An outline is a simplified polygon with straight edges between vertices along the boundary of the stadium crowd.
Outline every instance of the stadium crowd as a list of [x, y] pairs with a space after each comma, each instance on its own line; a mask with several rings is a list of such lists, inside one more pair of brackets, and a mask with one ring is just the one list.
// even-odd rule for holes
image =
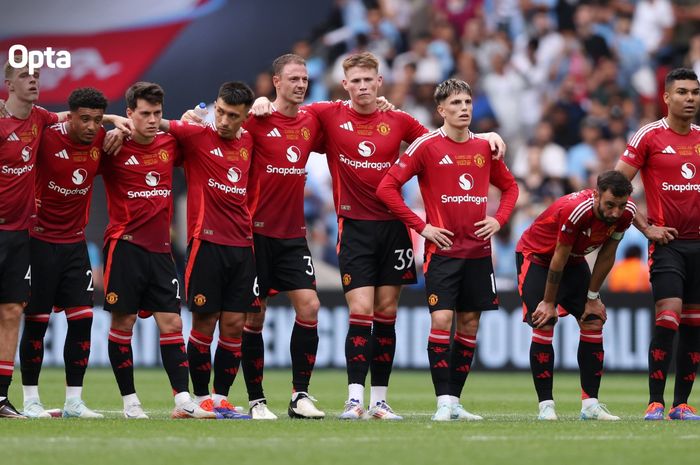
[[[385, 77], [380, 93], [432, 130], [441, 124], [432, 96], [436, 84], [452, 76], [469, 82], [474, 92], [474, 113], [471, 128], [476, 132], [498, 131], [508, 144], [506, 160], [520, 186], [520, 196], [511, 221], [498, 234], [494, 241], [494, 264], [500, 291], [515, 288], [514, 246], [521, 234], [548, 205], [563, 194], [595, 185], [597, 174], [612, 168], [636, 129], [664, 115], [665, 107], [661, 98], [664, 75], [674, 67], [685, 66], [700, 71], [700, 5], [681, 0], [553, 1], [549, 0], [336, 0], [333, 12], [308, 38], [292, 46], [291, 51], [306, 58], [310, 81], [307, 102], [348, 98], [342, 87], [342, 61], [348, 53], [368, 50], [381, 58], [380, 73]], [[311, 249], [317, 262], [319, 287], [339, 287], [336, 249], [337, 223], [332, 204], [331, 185], [324, 157], [314, 155], [309, 160], [305, 207]], [[616, 255], [621, 262], [630, 246], [642, 249], [641, 266], [647, 261], [647, 240], [633, 227], [625, 236]], [[262, 72], [255, 84], [256, 95], [274, 95], [269, 71]], [[408, 206], [421, 210], [421, 198], [415, 181], [404, 187]], [[644, 208], [644, 191], [639, 178], [634, 183], [634, 200]], [[414, 235], [417, 261], [422, 260], [422, 238]]]

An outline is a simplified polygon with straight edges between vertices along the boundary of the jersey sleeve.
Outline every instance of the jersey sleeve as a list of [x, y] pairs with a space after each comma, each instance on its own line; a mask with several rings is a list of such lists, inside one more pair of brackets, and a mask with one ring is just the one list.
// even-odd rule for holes
[[621, 157], [621, 161], [622, 161], [638, 169], [642, 168], [646, 163], [649, 153], [649, 139], [650, 141], [649, 133], [644, 126], [630, 140], [626, 148]]
[[35, 106], [37, 113], [44, 126], [48, 126], [59, 122], [59, 118], [57, 114], [49, 111], [44, 108], [40, 106]]
[[170, 120], [170, 126], [169, 133], [179, 142], [184, 141], [188, 138], [204, 132], [206, 131], [206, 126], [200, 124], [192, 123], [186, 121], [174, 120]]
[[404, 112], [399, 112], [402, 116], [402, 120], [405, 128], [403, 140], [409, 144], [413, 143], [416, 139], [428, 132], [428, 129], [422, 125], [419, 121], [409, 114]]
[[405, 224], [420, 233], [425, 229], [426, 223], [411, 210], [406, 204], [401, 195], [401, 187], [410, 179], [415, 175], [421, 172], [423, 167], [421, 151], [417, 150], [411, 155], [404, 153], [389, 170], [380, 183], [376, 192], [378, 197], [389, 208], [391, 212]]
[[332, 110], [342, 104], [342, 101], [320, 101], [305, 105], [300, 108], [316, 118], [319, 119], [327, 112]]
[[558, 229], [557, 242], [566, 245], [573, 246], [581, 230], [582, 220], [581, 222], [580, 215], [575, 215], [575, 211], [579, 204], [573, 202], [569, 202], [562, 207], [556, 214], [556, 221]]
[[501, 192], [501, 196], [498, 209], [494, 217], [502, 227], [508, 221], [517, 201], [519, 193], [519, 188], [513, 176], [508, 169], [503, 160], [491, 160], [490, 183], [498, 188]]

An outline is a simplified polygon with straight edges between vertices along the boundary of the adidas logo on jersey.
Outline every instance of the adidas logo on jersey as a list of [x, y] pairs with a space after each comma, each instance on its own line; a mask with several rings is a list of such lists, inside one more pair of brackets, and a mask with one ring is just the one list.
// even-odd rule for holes
[[676, 151], [669, 145], [661, 151], [663, 152], [661, 153], [668, 154], [676, 154]]
[[267, 135], [269, 137], [281, 137], [281, 134], [277, 128], [273, 128]]
[[17, 136], [15, 132], [12, 132], [7, 138], [6, 140], [9, 141], [18, 141], [20, 140], [18, 136]]
[[442, 165], [447, 165], [454, 164], [454, 163], [447, 153], [440, 161], [439, 164]]
[[54, 154], [54, 156], [63, 159], [69, 159], [69, 157], [66, 150], [64, 149]]
[[132, 155], [124, 164], [125, 165], [138, 165], [140, 164], [138, 160], [135, 156], [136, 155]]
[[213, 156], [223, 157], [223, 154], [220, 148], [218, 147], [210, 151], [210, 154], [215, 155]]
[[349, 131], [355, 131], [351, 122], [346, 122], [342, 124], [339, 127]]

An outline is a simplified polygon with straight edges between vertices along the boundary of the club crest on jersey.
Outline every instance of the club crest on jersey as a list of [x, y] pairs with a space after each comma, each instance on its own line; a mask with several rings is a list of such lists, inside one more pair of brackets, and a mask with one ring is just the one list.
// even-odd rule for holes
[[163, 149], [159, 151], [158, 156], [161, 161], [166, 162], [169, 160], [170, 156], [168, 152], [168, 151]]
[[286, 153], [286, 157], [291, 163], [295, 163], [299, 161], [301, 157], [301, 152], [299, 148], [295, 146], [291, 146], [287, 149]]
[[382, 122], [377, 125], [377, 131], [378, 131], [380, 135], [385, 136], [389, 134], [391, 130], [390, 126], [386, 123]]
[[485, 164], [485, 158], [484, 156], [480, 154], [476, 154], [474, 157], [474, 161], [477, 167], [482, 168]]
[[428, 302], [430, 306], [436, 306], [439, 300], [437, 295], [435, 294], [431, 294], [428, 298]]
[[463, 173], [459, 178], [459, 185], [463, 190], [467, 191], [471, 190], [474, 186], [474, 180], [472, 176], [468, 173]]
[[196, 306], [203, 306], [206, 302], [206, 296], [205, 296], [202, 294], [198, 294], [194, 296], [193, 301]]
[[87, 176], [87, 172], [85, 169], [79, 168], [74, 171], [72, 177], [72, 182], [76, 185], [80, 185], [86, 180]]
[[698, 155], [700, 155], [700, 144], [698, 144], [694, 146], [695, 153]]
[[301, 134], [304, 140], [308, 141], [310, 139], [311, 135], [311, 133], [309, 129], [305, 127], [302, 127], [301, 130]]
[[344, 274], [342, 279], [344, 287], [345, 286], [349, 286], [352, 280], [351, 275], [346, 273], [347, 274]]
[[361, 141], [358, 145], [358, 154], [363, 157], [367, 158], [373, 155], [376, 150], [376, 146], [372, 142], [368, 141]]
[[160, 174], [157, 172], [153, 171], [149, 171], [146, 175], [145, 177], [145, 181], [147, 185], [151, 187], [155, 187], [159, 184], [160, 180]]
[[692, 163], [686, 162], [681, 167], [681, 173], [682, 177], [688, 180], [692, 179], [695, 177], [696, 173], [696, 167]]
[[21, 157], [22, 161], [26, 163], [30, 160], [31, 156], [32, 150], [31, 146], [26, 146], [22, 149], [21, 153]]
[[114, 292], [110, 292], [106, 295], [105, 300], [106, 302], [110, 304], [115, 304], [118, 300], [118, 295]]
[[232, 167], [228, 169], [227, 177], [232, 183], [236, 183], [241, 179], [242, 175], [241, 171], [237, 168], [236, 167]]
[[90, 156], [93, 161], [97, 161], [99, 159], [100, 151], [97, 147], [92, 147], [90, 150]]
[[249, 157], [249, 153], [247, 149], [245, 148], [241, 148], [239, 152], [240, 157], [245, 161], [247, 161]]

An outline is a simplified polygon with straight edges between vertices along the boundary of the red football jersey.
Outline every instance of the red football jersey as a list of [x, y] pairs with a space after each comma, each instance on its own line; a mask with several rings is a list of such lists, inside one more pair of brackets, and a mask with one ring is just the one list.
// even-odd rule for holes
[[477, 228], [474, 223], [485, 219], [488, 194], [490, 183], [501, 190], [502, 194], [498, 210], [494, 217], [503, 225], [508, 220], [518, 196], [517, 184], [503, 161], [492, 159], [489, 143], [470, 134], [470, 138], [464, 142], [457, 142], [449, 138], [441, 128], [416, 140], [391, 168], [377, 193], [396, 216], [420, 234], [427, 224], [406, 206], [400, 195], [400, 186], [417, 174], [428, 223], [449, 230], [455, 234], [451, 238], [453, 245], [448, 249], [441, 250], [432, 242], [426, 242], [426, 252], [456, 258], [479, 258], [491, 256], [491, 243], [475, 235]]
[[58, 116], [34, 104], [28, 118], [23, 120], [14, 117], [0, 118], [0, 229], [14, 231], [28, 229], [30, 225], [30, 220], [35, 211], [35, 153], [38, 147], [41, 135], [45, 127], [58, 122]]
[[51, 243], [74, 243], [84, 240], [84, 230], [88, 220], [94, 178], [99, 168], [105, 134], [105, 130], [100, 128], [92, 144], [83, 144], [72, 141], [68, 134], [67, 123], [58, 123], [48, 128], [43, 132], [37, 154], [36, 189], [36, 198], [41, 202], [35, 219], [30, 229], [31, 236]]
[[244, 126], [253, 138], [255, 149], [248, 186], [248, 204], [253, 223], [253, 231], [258, 234], [282, 239], [305, 237], [306, 231], [304, 212], [304, 192], [306, 176], [305, 166], [311, 152], [317, 150], [321, 137], [319, 124], [317, 119], [302, 109], [295, 117], [289, 117], [275, 111], [267, 118], [249, 118]]
[[376, 196], [376, 190], [381, 180], [400, 155], [399, 151], [402, 141], [410, 143], [428, 131], [419, 122], [407, 113], [400, 111], [374, 112], [367, 115], [361, 114], [352, 109], [350, 101], [337, 101], [335, 102], [320, 102], [304, 107], [319, 118], [324, 134], [327, 159], [333, 183], [333, 192], [336, 212], [339, 217], [363, 220], [392, 220], [397, 219]]
[[226, 139], [219, 136], [214, 128], [180, 121], [170, 121], [170, 132], [179, 142], [183, 152], [184, 166], [188, 192], [187, 197], [188, 242], [195, 238], [222, 245], [243, 247], [252, 245], [252, 231], [250, 215], [247, 204], [247, 187], [253, 151], [253, 139], [247, 131], [241, 130], [240, 138]]
[[117, 156], [105, 155], [100, 168], [105, 184], [109, 217], [109, 223], [105, 232], [105, 243], [110, 239], [120, 239], [129, 241], [152, 252], [171, 253], [170, 228], [172, 216], [172, 178], [173, 166], [179, 163], [180, 154], [176, 140], [168, 134], [159, 132], [150, 144], [140, 144], [131, 139], [125, 140], [121, 150]]
[[620, 241], [623, 234], [631, 225], [636, 211], [636, 206], [632, 200], [628, 200], [624, 213], [615, 224], [609, 225], [595, 216], [594, 211], [594, 189], [587, 189], [561, 197], [537, 217], [534, 222], [523, 234], [516, 247], [516, 251], [521, 252], [533, 262], [548, 266], [552, 258], [558, 242], [572, 247], [568, 263], [580, 263], [584, 261], [584, 257], [595, 250], [607, 241], [610, 236]]
[[642, 127], [630, 141], [621, 158], [622, 161], [640, 170], [645, 191], [649, 221], [653, 225], [675, 227], [678, 231], [680, 239], [700, 240], [700, 172], [700, 127], [692, 124], [690, 134], [682, 135], [675, 132], [668, 126], [665, 118]]

